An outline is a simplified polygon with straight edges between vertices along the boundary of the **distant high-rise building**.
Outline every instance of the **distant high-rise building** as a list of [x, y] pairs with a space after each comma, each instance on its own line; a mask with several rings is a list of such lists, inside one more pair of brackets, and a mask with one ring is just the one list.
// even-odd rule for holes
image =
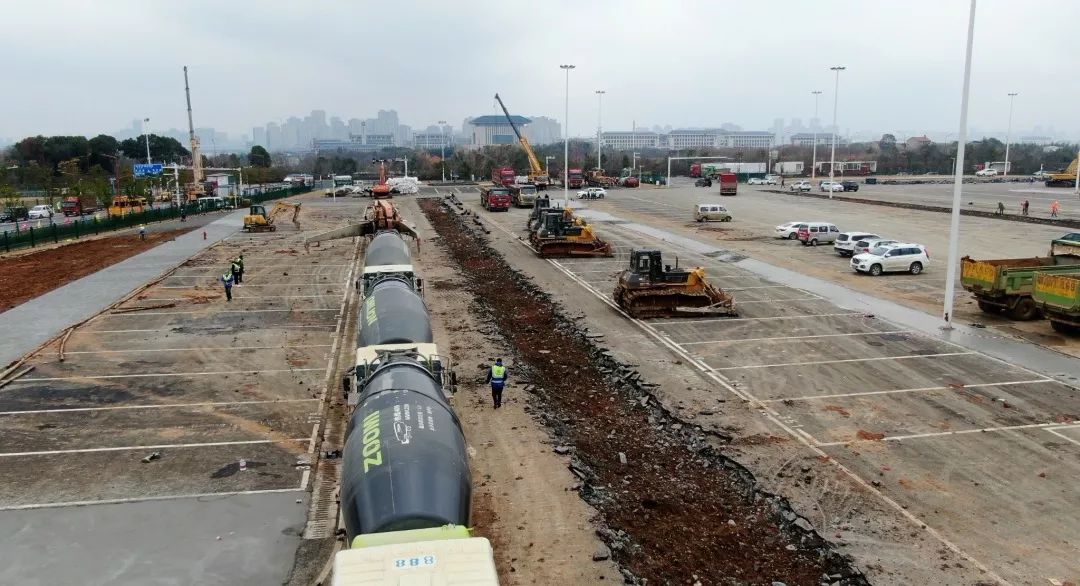
[[285, 148], [283, 142], [281, 128], [277, 123], [271, 122], [266, 125], [266, 146], [267, 150], [282, 150]]
[[265, 127], [254, 127], [252, 130], [252, 140], [253, 144], [265, 147], [267, 146], [266, 143], [267, 132]]
[[561, 125], [558, 121], [552, 118], [542, 116], [530, 117], [532, 121], [528, 126], [524, 134], [532, 144], [539, 145], [554, 143], [562, 140]]
[[330, 119], [330, 138], [340, 140], [348, 139], [348, 130], [341, 118], [335, 116]]

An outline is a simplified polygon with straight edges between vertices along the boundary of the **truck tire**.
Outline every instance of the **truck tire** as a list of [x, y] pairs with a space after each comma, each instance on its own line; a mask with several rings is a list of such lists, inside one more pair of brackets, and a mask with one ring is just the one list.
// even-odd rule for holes
[[988, 302], [982, 300], [978, 300], [977, 302], [979, 309], [985, 313], [990, 314], [997, 314], [1001, 313], [1002, 309], [998, 306], [992, 304]]
[[1007, 312], [1008, 316], [1014, 320], [1025, 321], [1036, 319], [1040, 314], [1038, 307], [1031, 297], [1023, 297]]
[[1066, 334], [1076, 334], [1080, 333], [1080, 328], [1067, 323], [1051, 319], [1050, 321], [1052, 329], [1056, 332]]

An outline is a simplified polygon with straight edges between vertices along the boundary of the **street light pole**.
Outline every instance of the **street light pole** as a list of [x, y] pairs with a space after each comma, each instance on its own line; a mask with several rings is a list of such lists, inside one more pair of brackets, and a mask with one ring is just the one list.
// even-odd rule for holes
[[445, 158], [445, 145], [446, 141], [445, 130], [445, 126], [446, 122], [442, 120], [438, 121], [438, 123], [440, 125], [441, 139], [441, 156], [442, 178], [442, 182], [446, 182], [446, 176], [445, 169], [446, 171]]
[[149, 140], [149, 136], [146, 129], [146, 124], [151, 120], [148, 118], [144, 118], [142, 124], [142, 128], [145, 139], [146, 147], [147, 164], [151, 164], [151, 160]]
[[1010, 97], [1010, 104], [1008, 126], [1006, 139], [1005, 166], [1003, 176], [1008, 176], [1009, 170], [1009, 151], [1011, 135], [1011, 128], [1013, 113], [1014, 98], [1019, 94], [1014, 92], [1007, 95]]
[[[816, 164], [817, 126], [815, 125], [813, 129], [812, 158], [812, 170], [811, 183], [816, 179]], [[811, 92], [814, 96], [815, 106], [815, 111], [814, 120], [817, 121], [819, 114], [819, 98], [823, 91], [816, 90]]]
[[559, 67], [564, 70], [566, 75], [565, 89], [564, 129], [563, 127], [564, 135], [564, 207], [569, 208], [568, 185], [568, 139], [569, 135], [568, 116], [568, 100], [569, 74], [570, 70], [576, 67], [572, 64], [564, 64]]
[[829, 68], [836, 73], [835, 79], [834, 94], [834, 111], [832, 129], [832, 142], [831, 157], [829, 177], [830, 181], [829, 197], [831, 200], [834, 194], [832, 184], [834, 178], [835, 162], [835, 154], [838, 131], [837, 122], [838, 91], [839, 77], [840, 72], [847, 68], [843, 66], [836, 66]]
[[960, 125], [954, 174], [953, 196], [950, 226], [950, 232], [944, 305], [943, 312], [944, 325], [941, 329], [948, 330], [953, 329], [952, 320], [956, 274], [958, 261], [960, 208], [962, 192], [964, 161], [967, 133], [967, 121], [974, 28], [976, 4], [976, 0], [971, 0], [970, 6], [960, 118]]
[[553, 160], [557, 158], [554, 156], [545, 156], [545, 164], [546, 172], [548, 176], [548, 177], [550, 181], [550, 160]]
[[601, 157], [601, 137], [602, 115], [602, 96], [607, 92], [603, 90], [598, 90], [595, 92], [598, 96], [598, 116], [597, 139], [597, 168], [602, 170]]

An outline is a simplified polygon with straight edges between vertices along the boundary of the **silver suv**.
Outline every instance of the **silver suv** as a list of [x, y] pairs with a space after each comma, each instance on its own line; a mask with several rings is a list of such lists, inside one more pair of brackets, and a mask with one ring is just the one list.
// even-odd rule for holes
[[880, 238], [878, 235], [866, 232], [844, 232], [837, 235], [834, 245], [834, 249], [840, 256], [849, 257], [854, 255], [854, 249], [856, 242], [863, 240], [876, 239]]

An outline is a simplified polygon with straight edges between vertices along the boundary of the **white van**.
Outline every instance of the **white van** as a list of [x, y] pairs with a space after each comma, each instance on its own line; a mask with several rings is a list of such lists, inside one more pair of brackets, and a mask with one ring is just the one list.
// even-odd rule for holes
[[732, 216], [724, 205], [713, 203], [700, 203], [695, 205], [694, 214], [694, 218], [696, 222], [715, 221], [727, 222], [732, 220]]

